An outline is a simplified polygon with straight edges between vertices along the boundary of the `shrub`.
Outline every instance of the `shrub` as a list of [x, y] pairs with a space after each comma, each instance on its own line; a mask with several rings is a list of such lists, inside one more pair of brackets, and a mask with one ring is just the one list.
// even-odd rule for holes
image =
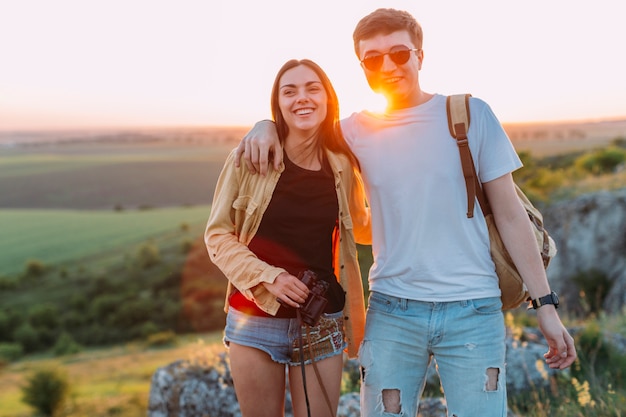
[[6, 342], [14, 341], [14, 333], [17, 328], [24, 322], [22, 315], [12, 310], [6, 310], [4, 311], [0, 310], [0, 341], [8, 341]]
[[153, 244], [146, 243], [141, 246], [138, 251], [137, 258], [140, 268], [147, 269], [160, 263], [161, 259], [159, 248]]
[[89, 307], [89, 316], [97, 322], [101, 324], [109, 323], [120, 305], [122, 305], [125, 301], [123, 296], [108, 294], [99, 296], [94, 299]]
[[194, 243], [192, 240], [186, 239], [187, 240], [183, 240], [181, 244], [181, 252], [184, 254], [189, 254], [193, 248]]
[[622, 149], [613, 146], [605, 149], [602, 149], [583, 156], [576, 160], [576, 166], [595, 175], [597, 175], [614, 172], [618, 166], [626, 161], [626, 151]]
[[17, 360], [23, 356], [23, 348], [20, 344], [16, 343], [0, 343], [0, 361], [5, 360], [11, 362]]
[[68, 333], [65, 332], [60, 335], [55, 344], [53, 348], [53, 352], [55, 356], [69, 355], [80, 352], [82, 350], [82, 346], [77, 343], [72, 336]]
[[26, 262], [25, 269], [25, 275], [28, 277], [39, 277], [45, 272], [46, 268], [44, 263], [38, 260], [30, 260]]
[[121, 329], [128, 329], [134, 326], [140, 325], [150, 320], [154, 313], [155, 309], [158, 309], [158, 305], [151, 300], [147, 299], [129, 299], [118, 305], [115, 311], [111, 315], [108, 322]]
[[581, 297], [581, 301], [588, 313], [597, 313], [601, 311], [606, 297], [610, 291], [612, 285], [611, 281], [604, 272], [592, 268], [591, 270], [579, 273], [571, 279], [579, 288]]
[[170, 346], [175, 345], [176, 341], [176, 335], [173, 331], [170, 330], [166, 331], [153, 334], [148, 337], [146, 342], [149, 347], [159, 347]]
[[10, 320], [8, 315], [5, 311], [0, 311], [0, 341], [8, 341], [12, 339], [10, 339], [11, 329]]
[[626, 355], [622, 352], [608, 340], [597, 320], [591, 319], [576, 339], [579, 366], [572, 368], [572, 375], [584, 380], [591, 380], [593, 387], [603, 387], [610, 386], [621, 389], [626, 388]]
[[70, 387], [67, 376], [62, 372], [56, 369], [42, 369], [35, 372], [26, 378], [26, 385], [22, 387], [22, 401], [31, 406], [45, 416], [52, 416], [59, 411], [69, 396]]
[[75, 294], [71, 296], [69, 305], [75, 310], [80, 311], [84, 311], [88, 308], [89, 302], [86, 296], [82, 294]]
[[0, 291], [7, 290], [13, 290], [17, 288], [18, 284], [18, 280], [14, 278], [4, 277], [6, 276], [0, 276]]
[[150, 321], [143, 323], [140, 327], [140, 335], [144, 338], [146, 338], [159, 332], [159, 327], [154, 323], [155, 322]]
[[36, 328], [44, 328], [53, 329], [57, 327], [58, 325], [59, 310], [57, 306], [50, 304], [43, 304], [39, 305], [36, 305], [30, 308], [28, 315], [28, 319], [31, 324]]
[[20, 327], [15, 330], [14, 335], [14, 341], [20, 344], [24, 349], [24, 351], [28, 353], [37, 351], [40, 347], [40, 343], [39, 336], [37, 332], [31, 325], [27, 323], [23, 323]]
[[619, 148], [626, 148], [626, 137], [617, 137], [612, 140], [611, 144]]

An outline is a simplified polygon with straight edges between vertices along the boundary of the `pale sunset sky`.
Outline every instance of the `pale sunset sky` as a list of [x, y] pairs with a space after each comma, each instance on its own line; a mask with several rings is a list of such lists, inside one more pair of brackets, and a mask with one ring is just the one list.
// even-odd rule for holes
[[362, 109], [381, 109], [382, 99], [370, 91], [353, 50], [352, 32], [359, 19], [379, 7], [392, 7], [412, 12], [423, 27], [425, 60], [419, 81], [426, 92], [447, 94], [468, 92], [487, 101], [502, 122], [566, 121], [626, 118], [626, 57], [623, 53], [626, 30], [623, 24], [623, 0], [440, 0], [319, 0], [307, 2], [279, 0], [0, 0], [0, 130], [101, 127], [250, 125], [270, 116], [269, 97], [273, 79], [280, 66], [290, 58], [311, 58], [327, 71], [338, 93], [343, 117]]

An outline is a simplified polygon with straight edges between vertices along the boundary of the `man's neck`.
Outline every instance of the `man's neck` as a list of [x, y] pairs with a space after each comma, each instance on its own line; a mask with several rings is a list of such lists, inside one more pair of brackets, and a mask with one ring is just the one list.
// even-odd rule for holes
[[427, 93], [418, 88], [417, 92], [410, 97], [405, 100], [396, 100], [395, 102], [391, 98], [387, 107], [387, 111], [401, 110], [416, 107], [427, 102], [432, 98], [435, 94]]

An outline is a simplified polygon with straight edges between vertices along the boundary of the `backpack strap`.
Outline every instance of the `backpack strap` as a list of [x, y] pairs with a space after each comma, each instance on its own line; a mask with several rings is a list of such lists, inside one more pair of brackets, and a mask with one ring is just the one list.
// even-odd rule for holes
[[459, 151], [467, 192], [467, 217], [472, 219], [476, 197], [478, 198], [479, 204], [484, 215], [490, 214], [491, 210], [476, 173], [475, 167], [469, 146], [468, 135], [470, 121], [469, 100], [472, 94], [459, 94], [447, 96], [446, 106], [449, 130], [452, 137], [456, 140]]

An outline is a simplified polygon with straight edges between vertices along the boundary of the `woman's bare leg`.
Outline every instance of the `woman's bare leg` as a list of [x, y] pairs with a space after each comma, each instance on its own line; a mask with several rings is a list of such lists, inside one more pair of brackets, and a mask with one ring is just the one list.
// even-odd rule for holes
[[[312, 365], [305, 365], [306, 383], [311, 413], [311, 417], [335, 417], [337, 410], [340, 395], [341, 383], [343, 368], [343, 356], [340, 354], [319, 361], [314, 364], [316, 365], [329, 398], [333, 412], [331, 414], [318, 380]], [[303, 385], [301, 366], [289, 366], [289, 377], [291, 394], [294, 413], [294, 417], [307, 417], [306, 400]]]
[[230, 342], [229, 352], [231, 372], [237, 397], [243, 417], [280, 417], [284, 415], [285, 393], [286, 388], [285, 375], [285, 365], [272, 361], [268, 354], [258, 349], [240, 345]]

